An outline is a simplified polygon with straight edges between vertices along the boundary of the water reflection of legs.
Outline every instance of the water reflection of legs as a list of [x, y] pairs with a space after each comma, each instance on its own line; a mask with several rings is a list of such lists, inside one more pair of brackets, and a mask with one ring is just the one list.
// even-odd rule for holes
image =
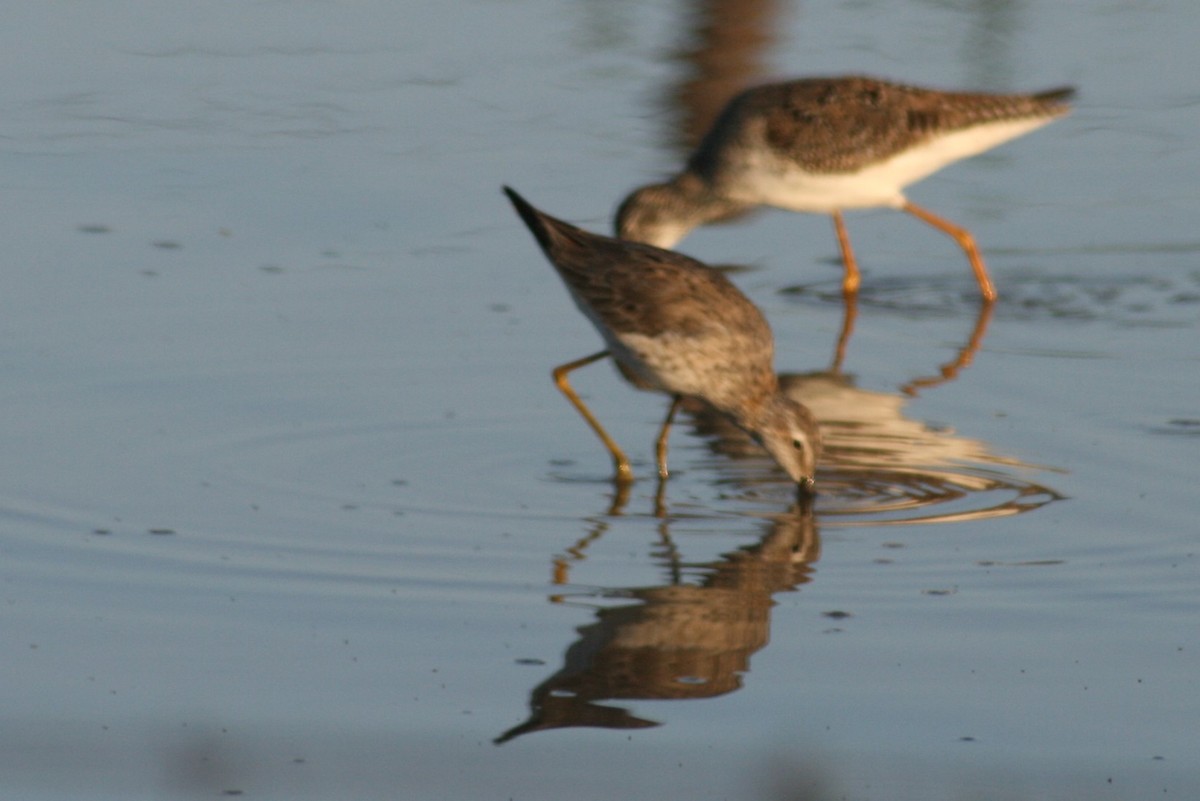
[[842, 325], [835, 348], [833, 360], [830, 368], [831, 372], [841, 372], [847, 345], [852, 334], [857, 314], [858, 294], [852, 294], [844, 296], [844, 309]]
[[[614, 494], [604, 519], [599, 520], [588, 534], [566, 549], [566, 554], [555, 557], [552, 562], [552, 584], [563, 585], [569, 583], [570, 564], [586, 559], [585, 553], [589, 545], [600, 538], [611, 527], [607, 519], [621, 516], [628, 502], [631, 484], [614, 481]], [[670, 538], [665, 495], [666, 479], [659, 479], [653, 502], [653, 515], [661, 520], [659, 527], [660, 540], [666, 549], [665, 553], [678, 555]]]
[[[900, 391], [909, 396], [916, 396], [919, 390], [934, 387], [952, 380], [958, 377], [959, 372], [970, 366], [984, 339], [994, 310], [994, 303], [986, 302], [980, 306], [971, 334], [954, 359], [939, 367], [937, 376], [919, 377], [910, 380], [900, 387]], [[834, 353], [829, 372], [836, 374], [842, 371], [848, 344], [852, 336], [858, 312], [858, 299], [856, 295], [847, 295], [844, 299], [844, 309], [842, 325], [836, 343]]]
[[934, 387], [955, 379], [961, 371], [971, 364], [983, 340], [993, 313], [994, 303], [986, 302], [981, 306], [972, 332], [967, 342], [954, 359], [940, 367], [938, 376], [922, 377], [912, 379], [900, 387], [900, 391], [909, 396], [915, 397], [919, 390]]
[[[784, 512], [751, 523], [760, 532], [754, 543], [721, 554], [713, 560], [687, 561], [669, 532], [670, 520], [663, 518], [657, 525], [659, 540], [651, 555], [653, 563], [667, 569], [663, 582], [646, 586], [591, 588], [575, 593], [550, 595], [552, 603], [568, 603], [591, 611], [595, 619], [576, 629], [576, 637], [567, 647], [560, 667], [530, 691], [528, 719], [494, 739], [498, 745], [532, 732], [583, 727], [623, 730], [661, 725], [656, 721], [636, 717], [631, 710], [604, 702], [650, 700], [702, 700], [738, 691], [748, 674], [751, 657], [768, 645], [774, 594], [793, 591], [813, 578], [813, 565], [820, 556], [820, 542], [811, 502], [799, 502]], [[585, 551], [612, 523], [601, 519], [589, 534], [566, 550], [572, 559], [556, 558], [556, 583], [565, 583], [568, 561], [583, 561]]]

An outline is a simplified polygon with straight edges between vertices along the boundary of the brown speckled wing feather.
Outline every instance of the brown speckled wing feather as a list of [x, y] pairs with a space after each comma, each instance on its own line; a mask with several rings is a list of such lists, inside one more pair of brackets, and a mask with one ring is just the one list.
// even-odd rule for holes
[[759, 310], [720, 272], [678, 253], [589, 233], [537, 210], [510, 191], [510, 197], [563, 280], [613, 332], [656, 336], [667, 332], [685, 336], [701, 336], [707, 331], [725, 330], [736, 320], [735, 327], [757, 329], [769, 340], [769, 327]]
[[949, 93], [890, 83], [866, 77], [804, 79], [747, 90], [732, 101], [712, 128], [692, 165], [703, 174], [714, 165], [704, 164], [704, 157], [740, 140], [748, 146], [758, 137], [771, 148], [791, 158], [813, 172], [826, 173], [848, 172], [898, 153], [936, 135], [994, 121], [1057, 116], [1069, 110], [1065, 102], [1074, 92], [1067, 88], [1029, 95], [1003, 95], [959, 92]]
[[650, 247], [637, 246], [638, 259], [629, 260], [628, 243], [612, 247], [606, 242], [603, 247], [592, 248], [585, 260], [556, 261], [559, 272], [571, 288], [580, 295], [613, 332], [657, 336], [668, 332], [676, 335], [700, 337], [706, 332], [726, 328], [726, 317], [743, 326], [748, 315], [761, 320], [760, 312], [719, 272], [680, 255]]

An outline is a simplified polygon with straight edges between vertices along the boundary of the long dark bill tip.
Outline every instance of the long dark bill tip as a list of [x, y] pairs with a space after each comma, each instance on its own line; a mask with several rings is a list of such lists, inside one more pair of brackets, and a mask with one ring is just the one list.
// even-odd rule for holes
[[815, 481], [812, 477], [806, 477], [797, 483], [797, 500], [801, 503], [811, 503], [817, 496]]
[[815, 488], [815, 483], [812, 478], [807, 478], [797, 483], [797, 488], [795, 504], [793, 508], [798, 516], [806, 518], [814, 514], [814, 508], [817, 495]]

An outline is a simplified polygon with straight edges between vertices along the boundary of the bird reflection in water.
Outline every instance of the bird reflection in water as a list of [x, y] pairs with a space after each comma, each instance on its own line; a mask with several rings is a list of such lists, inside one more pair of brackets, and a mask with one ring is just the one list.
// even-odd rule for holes
[[[669, 582], [658, 586], [612, 589], [592, 593], [595, 621], [581, 627], [565, 654], [562, 667], [531, 690], [529, 719], [496, 737], [497, 744], [537, 731], [578, 727], [630, 730], [660, 725], [606, 701], [708, 699], [738, 690], [753, 655], [767, 644], [774, 594], [794, 590], [812, 580], [821, 545], [811, 499], [801, 500], [785, 514], [746, 514], [765, 529], [757, 543], [704, 563], [685, 563], [674, 548], [661, 479], [654, 500], [661, 546], [656, 555], [669, 572]], [[781, 385], [816, 413], [826, 445], [817, 498], [823, 525], [883, 525], [975, 519], [1027, 512], [1063, 497], [1049, 487], [1021, 480], [1018, 474], [1041, 468], [995, 454], [987, 444], [905, 416], [906, 403], [921, 392], [955, 379], [974, 359], [986, 331], [993, 306], [985, 303], [963, 348], [930, 375], [910, 378], [895, 393], [862, 389], [842, 369], [855, 320], [857, 300], [848, 297], [843, 326], [828, 370], [780, 376]], [[691, 5], [690, 40], [681, 54], [691, 73], [664, 95], [673, 122], [666, 134], [680, 153], [690, 150], [727, 100], [739, 89], [760, 79], [782, 6], [771, 0], [701, 0]], [[719, 481], [757, 503], [773, 498], [767, 488], [786, 486], [778, 472], [746, 435], [717, 416], [697, 408], [690, 411], [697, 432], [711, 435]], [[606, 518], [555, 562], [555, 584], [566, 587], [571, 563], [583, 559], [590, 543], [602, 536], [610, 522]], [[617, 482], [608, 515], [619, 515], [628, 503], [631, 485]], [[565, 603], [565, 593], [550, 598]]]
[[[856, 387], [853, 375], [842, 370], [857, 313], [856, 302], [848, 301], [831, 366], [825, 370], [779, 376], [782, 391], [808, 405], [820, 424], [825, 447], [820, 478], [820, 512], [828, 525], [884, 525], [959, 521], [1011, 515], [1035, 509], [1064, 497], [1050, 487], [1023, 478], [1033, 471], [1062, 472], [995, 453], [987, 443], [907, 416], [905, 406], [921, 392], [956, 379], [973, 361], [983, 341], [992, 312], [990, 304], [982, 305], [967, 340], [954, 357], [929, 374], [910, 378], [894, 393]], [[765, 478], [749, 440], [698, 407], [686, 407], [698, 432], [712, 437], [711, 448], [722, 456], [716, 466], [730, 474], [726, 482], [752, 494]], [[731, 467], [730, 457], [745, 467]]]
[[[594, 623], [578, 628], [578, 638], [567, 650], [562, 668], [531, 690], [529, 719], [496, 738], [498, 744], [530, 732], [569, 727], [632, 729], [659, 725], [606, 701], [713, 698], [739, 689], [752, 655], [767, 645], [773, 596], [812, 581], [821, 546], [811, 499], [802, 500], [784, 514], [747, 513], [767, 528], [758, 542], [708, 563], [683, 563], [675, 547], [660, 481], [654, 501], [661, 546], [655, 555], [670, 572], [670, 581], [660, 586], [612, 589], [586, 594], [597, 599]], [[780, 376], [784, 390], [796, 393], [818, 418], [827, 444], [817, 499], [824, 525], [889, 525], [975, 520], [1030, 511], [1064, 497], [1051, 488], [1021, 479], [1018, 474], [1042, 468], [993, 453], [988, 444], [904, 416], [904, 405], [918, 393], [955, 379], [973, 360], [986, 333], [992, 307], [983, 305], [968, 337], [953, 359], [926, 375], [910, 379], [894, 393], [860, 389], [842, 368], [854, 325], [857, 307], [849, 302], [829, 370]], [[757, 505], [772, 498], [770, 488], [786, 486], [770, 461], [741, 431], [698, 405], [689, 411], [698, 432], [711, 437], [715, 470], [725, 474], [720, 480]], [[554, 562], [554, 584], [567, 586], [569, 569], [608, 528], [608, 517]], [[621, 515], [628, 500], [629, 485], [616, 485], [609, 516]], [[613, 599], [634, 601], [611, 607], [601, 602]], [[551, 597], [555, 603], [568, 600], [562, 593]]]
[[[686, 564], [681, 561], [670, 536], [668, 519], [658, 524], [663, 548], [659, 555], [671, 574], [671, 582], [660, 586], [624, 588], [599, 595], [635, 602], [595, 608], [596, 621], [578, 629], [579, 638], [566, 650], [563, 667], [531, 691], [529, 719], [496, 738], [498, 744], [535, 731], [573, 727], [633, 729], [657, 726], [657, 722], [637, 717], [626, 709], [597, 702], [607, 700], [673, 700], [711, 698], [739, 689], [753, 654], [768, 644], [772, 597], [808, 582], [821, 548], [810, 501], [800, 501], [790, 510], [762, 523], [767, 528], [758, 543], [726, 554], [710, 563]], [[588, 544], [602, 534], [607, 523], [601, 521], [590, 535], [570, 549], [571, 559], [582, 559]], [[566, 558], [556, 563], [556, 582], [566, 583]]]

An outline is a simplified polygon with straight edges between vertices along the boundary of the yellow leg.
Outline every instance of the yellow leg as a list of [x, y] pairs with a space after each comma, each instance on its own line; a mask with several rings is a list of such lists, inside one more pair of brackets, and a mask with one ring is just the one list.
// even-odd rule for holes
[[553, 377], [556, 385], [577, 410], [601, 440], [613, 458], [615, 471], [615, 480], [619, 483], [631, 482], [633, 478], [631, 466], [625, 454], [610, 437], [569, 384], [566, 376], [573, 370], [593, 363], [610, 355], [609, 351], [606, 350], [556, 367], [553, 371]]
[[667, 444], [670, 426], [681, 402], [681, 397], [676, 394], [673, 398], [656, 443], [656, 458], [659, 476], [662, 480], [668, 477], [667, 460]]
[[848, 297], [857, 294], [861, 281], [860, 274], [844, 222], [841, 210], [835, 210], [832, 214], [836, 233], [845, 269], [843, 284], [843, 294]]
[[997, 295], [974, 239], [968, 231], [910, 202], [906, 201], [901, 208], [921, 220], [945, 233], [954, 239], [966, 254], [976, 277], [984, 301], [991, 302], [995, 300]]

